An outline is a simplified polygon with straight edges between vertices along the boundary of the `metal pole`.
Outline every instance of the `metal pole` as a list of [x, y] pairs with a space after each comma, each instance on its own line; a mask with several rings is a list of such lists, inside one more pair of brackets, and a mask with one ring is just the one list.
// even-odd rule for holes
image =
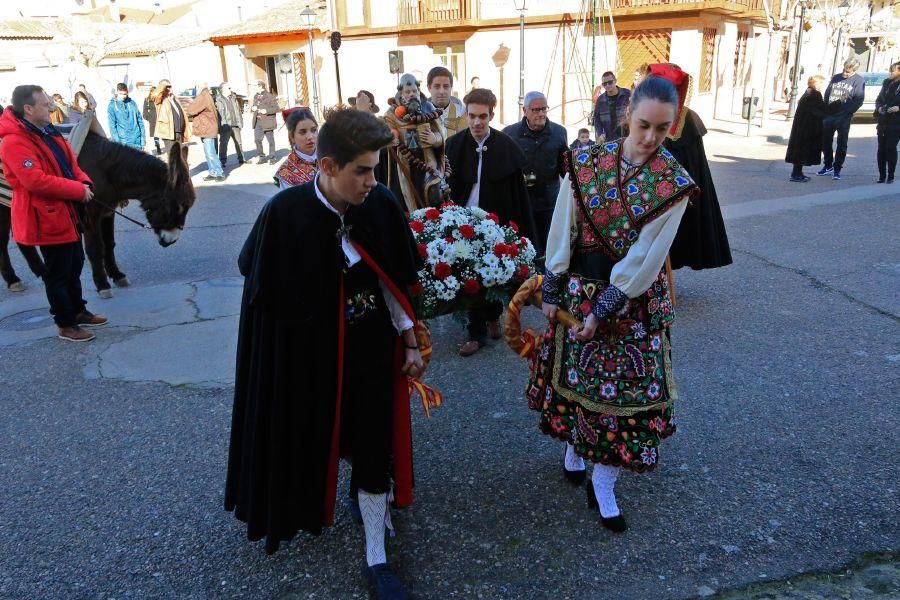
[[340, 74], [339, 67], [338, 50], [333, 50], [334, 55], [335, 65], [336, 78], [338, 97], [338, 105], [343, 104], [344, 100], [342, 95]]
[[751, 93], [748, 108], [748, 120], [746, 137], [750, 136], [752, 122], [754, 114], [754, 108], [755, 92], [756, 94], [755, 88], [751, 88]]
[[789, 105], [787, 119], [789, 120], [793, 118], [796, 111], [798, 99], [798, 89], [800, 74], [800, 59], [802, 49], [806, 7], [805, 2], [800, 2], [801, 8], [799, 27], [797, 38], [797, 46], [795, 56], [791, 92], [790, 90]]
[[525, 93], [524, 88], [525, 66], [525, 57], [524, 44], [525, 40], [524, 36], [525, 32], [525, 19], [524, 8], [520, 13], [520, 71], [519, 94], [519, 98], [518, 102], [520, 111], [519, 117], [522, 117], [524, 106], [524, 97]]
[[317, 119], [320, 119], [319, 108], [319, 100], [316, 82], [315, 61], [312, 38], [312, 30], [311, 26], [308, 30], [309, 51], [310, 59], [310, 63], [311, 85], [313, 93], [313, 112]]
[[833, 74], [837, 72], [839, 61], [841, 54], [841, 50], [842, 38], [844, 23], [842, 19], [839, 27], [838, 32], [836, 43], [835, 55], [833, 64], [832, 73]]

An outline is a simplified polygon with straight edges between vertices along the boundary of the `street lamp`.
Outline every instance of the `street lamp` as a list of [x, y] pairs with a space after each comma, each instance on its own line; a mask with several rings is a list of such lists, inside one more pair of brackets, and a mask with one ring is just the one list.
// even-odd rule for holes
[[807, 4], [806, 0], [799, 3], [801, 9], [799, 25], [797, 36], [797, 46], [795, 56], [791, 90], [790, 92], [788, 113], [787, 117], [789, 121], [795, 115], [798, 99], [798, 87], [800, 75], [800, 60], [802, 48]]
[[835, 54], [834, 62], [832, 72], [834, 74], [837, 70], [839, 61], [841, 57], [841, 52], [842, 36], [846, 18], [852, 5], [848, 0], [844, 0], [838, 7], [840, 18], [837, 35]]
[[518, 102], [520, 110], [520, 119], [524, 109], [524, 98], [525, 54], [524, 48], [525, 38], [525, 22], [526, 0], [513, 0], [515, 8], [520, 13], [520, 71], [519, 94], [519, 98]]
[[307, 5], [300, 13], [301, 20], [305, 25], [307, 30], [309, 46], [309, 50], [310, 70], [312, 83], [313, 101], [313, 112], [317, 119], [319, 119], [319, 101], [316, 81], [315, 64], [315, 59], [312, 38], [312, 30], [317, 18], [316, 12]]

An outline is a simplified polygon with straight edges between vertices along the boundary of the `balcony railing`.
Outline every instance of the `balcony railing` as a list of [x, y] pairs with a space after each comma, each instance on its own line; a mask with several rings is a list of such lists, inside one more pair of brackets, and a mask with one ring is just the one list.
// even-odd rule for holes
[[[611, 5], [613, 9], [641, 8], [652, 7], [659, 7], [668, 5], [697, 4], [696, 0], [611, 0]], [[764, 0], [729, 0], [729, 3], [738, 5], [749, 11], [764, 10]]]
[[400, 25], [443, 24], [469, 19], [471, 15], [470, 4], [472, 0], [401, 0], [400, 7]]

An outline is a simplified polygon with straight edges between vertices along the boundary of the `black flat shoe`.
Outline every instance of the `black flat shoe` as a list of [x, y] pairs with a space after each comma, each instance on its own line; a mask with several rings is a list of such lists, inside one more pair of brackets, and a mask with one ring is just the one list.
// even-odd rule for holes
[[363, 571], [366, 578], [375, 590], [376, 596], [379, 600], [409, 600], [409, 594], [386, 563], [376, 565], [369, 567], [364, 562]]
[[[601, 524], [606, 528], [616, 533], [621, 533], [627, 530], [627, 524], [622, 514], [613, 517], [607, 518], [600, 515]], [[586, 486], [587, 492], [587, 498], [588, 506], [599, 513], [599, 504], [594, 491], [592, 482], [590, 480]]]
[[[563, 470], [565, 478], [572, 484], [576, 486], [581, 485], [585, 481], [586, 475], [586, 469], [571, 471], [565, 468], [565, 461]], [[564, 448], [564, 462], [565, 460], [565, 455], [568, 449]]]
[[886, 179], [885, 177], [881, 177], [874, 183], [878, 184], [881, 184], [885, 183]]

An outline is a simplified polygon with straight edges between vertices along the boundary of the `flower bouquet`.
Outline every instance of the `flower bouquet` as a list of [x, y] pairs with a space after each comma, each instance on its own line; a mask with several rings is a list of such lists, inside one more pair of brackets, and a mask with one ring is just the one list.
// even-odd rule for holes
[[517, 224], [501, 225], [498, 216], [478, 208], [464, 208], [451, 203], [443, 203], [441, 207], [416, 210], [409, 215], [410, 226], [425, 266], [419, 273], [419, 282], [412, 291], [417, 303], [419, 318], [425, 319], [466, 310], [482, 299], [506, 303], [522, 283], [534, 274], [536, 251], [529, 239], [519, 236]]

